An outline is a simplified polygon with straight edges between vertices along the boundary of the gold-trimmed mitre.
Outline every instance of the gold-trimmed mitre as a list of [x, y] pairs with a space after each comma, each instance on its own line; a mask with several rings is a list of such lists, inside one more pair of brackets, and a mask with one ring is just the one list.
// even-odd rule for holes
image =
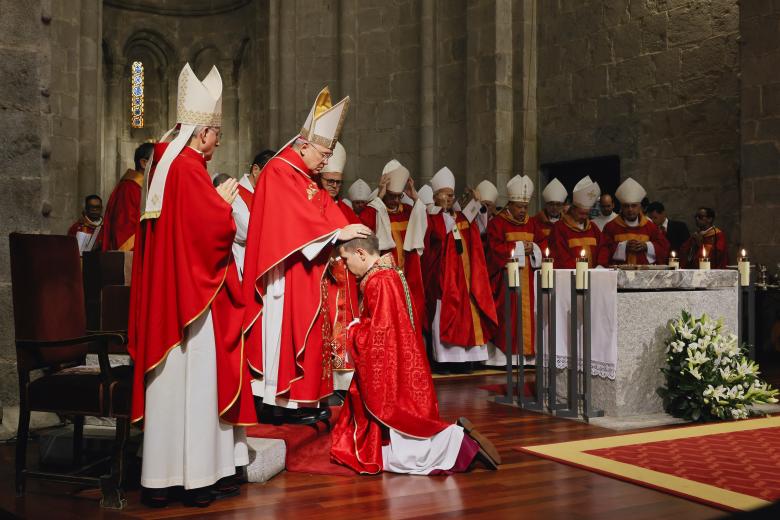
[[300, 136], [310, 142], [333, 150], [337, 143], [343, 126], [350, 100], [349, 95], [334, 105], [327, 85], [320, 91], [300, 131]]

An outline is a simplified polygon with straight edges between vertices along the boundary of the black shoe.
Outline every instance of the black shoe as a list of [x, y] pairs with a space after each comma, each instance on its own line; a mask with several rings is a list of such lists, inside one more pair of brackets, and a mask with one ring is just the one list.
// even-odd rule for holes
[[286, 409], [284, 414], [286, 423], [291, 424], [300, 424], [307, 425], [314, 424], [321, 421], [327, 421], [331, 416], [331, 412], [329, 408], [299, 408], [297, 409]]
[[432, 372], [439, 375], [447, 375], [452, 374], [448, 363], [433, 362], [431, 365]]
[[189, 490], [185, 490], [182, 502], [185, 506], [204, 508], [209, 506], [213, 502], [214, 498], [211, 485], [206, 487], [198, 488]]
[[151, 508], [162, 508], [167, 506], [169, 502], [168, 488], [147, 488], [143, 487], [141, 495], [141, 502], [145, 505]]
[[473, 362], [465, 362], [461, 363], [450, 363], [451, 367], [450, 369], [453, 374], [470, 374], [474, 372]]
[[217, 481], [211, 488], [211, 495], [216, 500], [237, 496], [240, 494], [240, 482], [236, 476], [228, 476], [230, 477], [225, 477]]

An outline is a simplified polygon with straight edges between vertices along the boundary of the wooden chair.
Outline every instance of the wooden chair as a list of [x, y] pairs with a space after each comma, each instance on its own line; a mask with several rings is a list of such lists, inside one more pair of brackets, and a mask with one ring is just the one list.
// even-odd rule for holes
[[[86, 323], [81, 264], [75, 237], [10, 233], [9, 238], [16, 347], [19, 382], [20, 407], [16, 454], [16, 489], [18, 497], [24, 494], [26, 478], [40, 478], [69, 483], [100, 487], [102, 492], [101, 506], [120, 509], [125, 503], [123, 488], [125, 447], [129, 433], [130, 400], [132, 384], [132, 366], [110, 367], [108, 355], [110, 345], [126, 345], [126, 336], [118, 333], [88, 333]], [[99, 478], [85, 476], [78, 469], [66, 474], [27, 470], [26, 455], [31, 411], [53, 412], [74, 418], [74, 462], [81, 464], [84, 416], [111, 417], [116, 419], [116, 435], [110, 474]], [[97, 353], [99, 367], [84, 365], [87, 353]], [[33, 370], [42, 370], [43, 376], [30, 378]]]

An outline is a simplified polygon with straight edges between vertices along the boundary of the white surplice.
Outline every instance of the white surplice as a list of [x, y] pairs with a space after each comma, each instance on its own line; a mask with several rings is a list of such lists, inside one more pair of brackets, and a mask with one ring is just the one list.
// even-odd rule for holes
[[[265, 296], [263, 300], [263, 312], [260, 318], [262, 322], [262, 350], [264, 374], [262, 380], [253, 380], [252, 385], [253, 394], [262, 398], [264, 404], [273, 405], [288, 408], [299, 408], [298, 403], [285, 398], [277, 397], [279, 357], [281, 344], [282, 324], [284, 317], [285, 273], [285, 262], [280, 262], [269, 270], [263, 277], [262, 281], [266, 288]], [[324, 248], [338, 240], [338, 230], [303, 247], [301, 251], [306, 259], [311, 260], [320, 254]]]
[[155, 367], [147, 379], [141, 485], [148, 488], [162, 488], [176, 486], [193, 489], [211, 485], [221, 478], [235, 474], [235, 466], [247, 465], [249, 461], [244, 428], [235, 427], [220, 420], [218, 414], [216, 348], [212, 318], [210, 308], [185, 329], [181, 346], [172, 349], [165, 360]]
[[450, 470], [454, 465], [459, 454], [464, 435], [462, 427], [455, 425], [451, 425], [430, 438], [422, 439], [407, 436], [391, 428], [389, 430], [389, 444], [382, 447], [383, 467], [384, 471], [417, 475], [426, 475], [435, 470]]
[[[236, 226], [236, 232], [232, 247], [232, 251], [236, 264], [240, 281], [243, 279], [243, 270], [245, 254], [245, 249], [250, 213], [250, 209], [239, 194], [234, 200], [232, 206], [232, 213]], [[247, 173], [239, 180], [239, 184], [254, 194], [254, 189]]]

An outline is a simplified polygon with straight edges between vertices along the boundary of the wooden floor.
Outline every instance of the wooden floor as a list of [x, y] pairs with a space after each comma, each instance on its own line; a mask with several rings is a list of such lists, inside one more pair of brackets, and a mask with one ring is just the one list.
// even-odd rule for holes
[[[24, 518], [90, 519], [95, 518], [166, 518], [206, 516], [215, 519], [303, 518], [307, 520], [328, 519], [441, 518], [498, 519], [577, 519], [594, 518], [639, 520], [644, 519], [675, 518], [687, 520], [718, 518], [724, 516], [721, 511], [673, 496], [518, 452], [512, 449], [517, 446], [566, 441], [610, 435], [615, 432], [581, 423], [520, 410], [490, 402], [487, 391], [478, 389], [479, 385], [504, 382], [502, 376], [480, 376], [469, 378], [436, 380], [442, 416], [454, 421], [463, 414], [496, 443], [505, 462], [497, 472], [481, 470], [447, 477], [421, 477], [387, 474], [376, 476], [336, 477], [283, 472], [266, 484], [248, 484], [242, 487], [241, 496], [216, 502], [207, 509], [192, 509], [173, 504], [162, 510], [150, 510], [140, 504], [137, 490], [129, 493], [129, 505], [121, 514], [100, 509], [95, 491], [74, 494], [73, 488], [31, 481], [25, 498], [16, 499], [13, 494], [13, 446], [0, 446], [0, 508]], [[777, 373], [772, 373], [772, 383], [778, 383]]]

